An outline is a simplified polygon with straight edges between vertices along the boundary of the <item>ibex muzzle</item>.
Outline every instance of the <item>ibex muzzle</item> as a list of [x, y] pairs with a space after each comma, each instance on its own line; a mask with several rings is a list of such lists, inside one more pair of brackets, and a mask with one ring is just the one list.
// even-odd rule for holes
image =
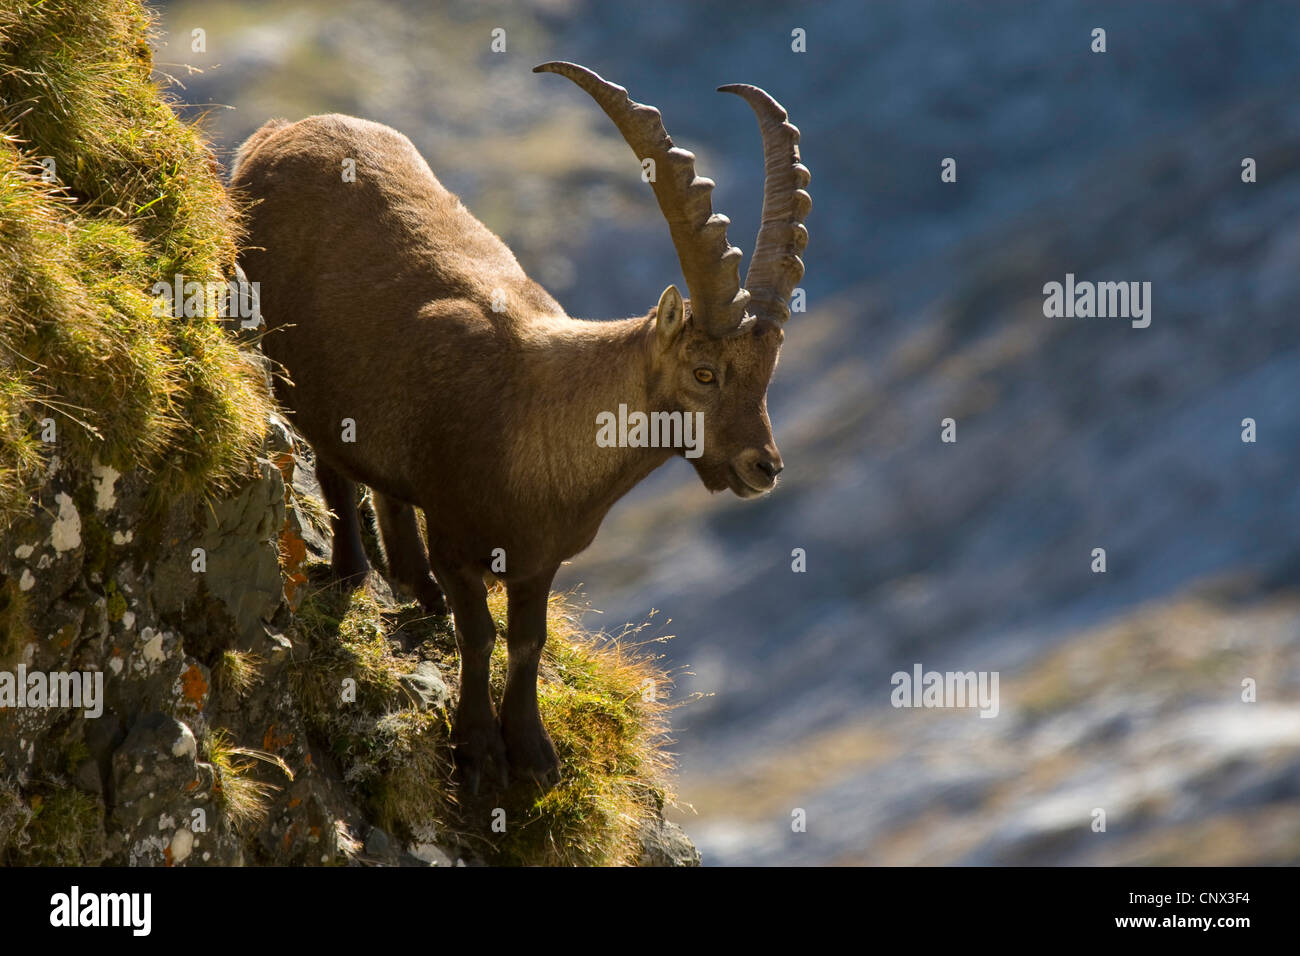
[[[587, 547], [612, 504], [673, 454], [686, 454], [707, 488], [753, 498], [772, 489], [783, 467], [767, 418], [766, 390], [777, 361], [790, 296], [803, 271], [809, 174], [799, 161], [798, 132], [772, 97], [747, 84], [720, 88], [745, 98], [759, 117], [766, 171], [762, 221], [744, 289], [739, 282], [740, 251], [726, 240], [727, 219], [711, 210], [712, 182], [695, 175], [693, 155], [673, 146], [656, 109], [632, 102], [625, 90], [572, 63], [546, 63], [536, 69], [571, 78], [604, 108], [646, 169], [677, 251], [690, 300], [670, 284], [649, 314], [618, 321], [575, 320], [522, 271], [508, 248], [442, 187], [408, 139], [386, 126], [336, 114], [265, 124], [239, 150], [232, 184], [251, 201], [242, 269], [260, 288], [265, 351], [288, 371], [276, 390], [316, 452], [318, 477], [333, 517], [334, 572], [345, 581], [359, 582], [367, 572], [355, 500], [356, 482], [371, 486], [388, 570], [431, 610], [452, 606], [460, 655], [460, 691], [453, 731], [456, 763], [473, 790], [484, 777], [504, 786], [508, 771], [545, 782], [555, 781], [559, 762], [538, 714], [536, 687], [551, 582], [561, 562]], [[597, 442], [597, 423], [622, 407], [657, 421], [702, 421], [702, 446], [691, 452], [661, 441]], [[508, 589], [508, 677], [498, 716], [489, 693], [488, 666], [496, 630], [487, 609], [484, 574], [491, 569]], [[426, 543], [420, 541], [415, 507], [426, 515]]]

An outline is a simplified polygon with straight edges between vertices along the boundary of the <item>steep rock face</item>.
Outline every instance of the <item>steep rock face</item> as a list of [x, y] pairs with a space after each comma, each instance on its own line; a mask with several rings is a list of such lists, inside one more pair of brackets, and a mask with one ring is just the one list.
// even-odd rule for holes
[[[7, 864], [40, 863], [139, 865], [337, 864], [434, 865], [481, 862], [480, 856], [428, 825], [402, 839], [378, 827], [349, 784], [378, 772], [332, 754], [291, 688], [290, 667], [311, 655], [290, 629], [306, 590], [305, 560], [329, 557], [304, 491], [314, 484], [286, 424], [273, 415], [255, 473], [235, 493], [198, 508], [175, 506], [158, 517], [149, 511], [147, 476], [96, 466], [85, 476], [52, 457], [32, 515], [6, 530], [0, 564], [6, 634], [0, 676], [0, 729], [0, 860]], [[444, 722], [454, 694], [436, 663], [421, 659], [398, 679], [391, 709], [430, 712]], [[698, 865], [699, 855], [681, 830], [656, 813], [642, 827], [633, 859], [641, 865]], [[399, 607], [376, 575], [370, 586], [385, 607]], [[54, 698], [64, 689], [60, 674], [83, 693], [77, 699]]]
[[[63, 862], [123, 864], [240, 863], [246, 859], [231, 805], [231, 768], [222, 766], [222, 739], [254, 740], [285, 763], [274, 801], [256, 834], [269, 859], [279, 863], [334, 862], [343, 859], [336, 820], [360, 819], [318, 778], [301, 721], [284, 690], [283, 672], [292, 652], [286, 630], [299, 571], [291, 563], [282, 577], [281, 551], [302, 558], [300, 514], [288, 505], [282, 467], [292, 469], [291, 438], [284, 424], [274, 419], [257, 472], [238, 492], [201, 509], [175, 507], [157, 520], [144, 520], [149, 485], [143, 476], [97, 466], [86, 477], [53, 460], [32, 516], [9, 529], [0, 561], [10, 613], [22, 611], [29, 628], [5, 648], [5, 671], [30, 675], [79, 674], [89, 693], [79, 706], [47, 706], [28, 686], [21, 705], [0, 708], [0, 756], [6, 788], [20, 788], [36, 811], [0, 823], [0, 846], [9, 847], [9, 862], [22, 862], [47, 804], [67, 800], [68, 787], [90, 798], [70, 822]], [[261, 679], [242, 697], [223, 675], [231, 651], [257, 661]]]

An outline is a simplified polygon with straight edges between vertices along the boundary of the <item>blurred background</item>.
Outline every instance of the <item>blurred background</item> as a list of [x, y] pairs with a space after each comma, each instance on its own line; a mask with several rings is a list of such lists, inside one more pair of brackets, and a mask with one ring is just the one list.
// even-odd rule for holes
[[[666, 229], [629, 150], [596, 106], [563, 79], [529, 72], [549, 58], [580, 61], [662, 110], [668, 130], [718, 185], [713, 206], [731, 218], [730, 240], [751, 252], [761, 204], [762, 157], [754, 119], [742, 102], [712, 92], [721, 82], [757, 83], [788, 107], [812, 175], [805, 313], [793, 315], [768, 405], [787, 468], [778, 492], [755, 503], [706, 494], [686, 462], [674, 460], [615, 508], [593, 547], [566, 566], [556, 586], [580, 589], [593, 606], [586, 623], [613, 632], [642, 621], [681, 672], [675, 726], [682, 822], [710, 864], [1189, 864], [1300, 863], [1300, 195], [1300, 7], [1290, 3], [976, 4], [834, 0], [822, 3], [395, 2], [183, 0], [159, 3], [158, 59], [190, 119], [202, 115], [223, 159], [264, 120], [338, 110], [391, 124], [411, 137], [441, 178], [575, 317], [643, 314], [680, 274]], [[1000, 672], [1000, 714], [891, 708], [891, 674], [924, 668]], [[1044, 318], [1042, 286], [1066, 277], [1153, 283], [1150, 328], [1119, 319]], [[957, 159], [957, 183], [940, 182], [942, 158]], [[956, 419], [957, 442], [940, 442], [940, 420]], [[1105, 28], [1107, 53], [1091, 53], [1093, 28]], [[1243, 158], [1257, 161], [1258, 182], [1242, 183]], [[1107, 573], [1092, 573], [1093, 548], [1106, 549]], [[806, 549], [807, 573], [791, 571], [793, 548]], [[1256, 420], [1257, 442], [1242, 442], [1242, 419]], [[791, 51], [793, 29], [806, 30], [806, 52]], [[505, 52], [489, 48], [496, 27], [505, 29]], [[791, 829], [795, 809], [806, 812], [806, 833]]]

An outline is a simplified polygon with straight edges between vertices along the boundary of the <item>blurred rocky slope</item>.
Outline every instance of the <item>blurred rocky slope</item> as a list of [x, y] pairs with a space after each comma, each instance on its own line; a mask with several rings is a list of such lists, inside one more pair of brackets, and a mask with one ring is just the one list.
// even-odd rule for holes
[[[791, 109], [812, 173], [807, 315], [795, 315], [769, 404], [788, 470], [776, 495], [755, 504], [707, 497], [686, 467], [675, 462], [622, 503], [561, 583], [582, 584], [607, 621], [640, 620], [653, 605], [672, 619], [674, 655], [697, 675], [686, 688], [714, 695], [680, 713], [684, 798], [700, 806], [699, 836], [709, 862], [1295, 861], [1296, 835], [1273, 824], [1297, 810], [1295, 665], [1300, 639], [1295, 607], [1300, 412], [1291, 396], [1300, 373], [1300, 9], [1284, 4], [1133, 5], [1124, 9], [1057, 0], [1037, 5], [862, 4], [658, 4], [651, 8], [606, 4], [331, 4], [275, 8], [171, 3], [166, 23], [175, 31], [231, 13], [205, 75], [188, 78], [190, 102], [239, 105], [212, 115], [229, 147], [268, 116], [339, 108], [395, 124], [576, 315], [640, 312], [677, 273], [665, 232], [605, 120], [579, 97], [527, 72], [550, 57], [585, 61], [662, 109], [669, 129], [719, 184], [714, 205], [733, 218], [732, 240], [749, 249], [758, 214], [760, 163], [751, 117], [709, 90], [736, 79], [765, 85]], [[1005, 671], [1002, 718], [888, 710], [889, 675], [920, 660], [928, 667]], [[1153, 324], [1144, 330], [1117, 319], [1044, 319], [1042, 285], [1065, 277], [1153, 283]], [[1022, 692], [1069, 647], [1085, 671], [1122, 663], [1125, 672], [1028, 720]], [[1111, 799], [1126, 807], [1109, 843], [1070, 842]], [[1174, 669], [1152, 671], [1145, 644], [1186, 651]], [[1196, 596], [1226, 573], [1237, 583], [1227, 603]], [[507, 55], [488, 53], [487, 30], [501, 25], [512, 39]], [[810, 809], [809, 834], [790, 834], [791, 807]], [[1240, 679], [1260, 680], [1260, 704], [1240, 704]], [[958, 184], [939, 183], [941, 157], [958, 158]], [[1108, 54], [1087, 51], [1092, 27], [1108, 29]], [[789, 52], [791, 27], [808, 29], [808, 54]], [[790, 550], [807, 549], [808, 574], [791, 574]], [[938, 441], [944, 417], [957, 419], [957, 444]], [[1107, 548], [1108, 573], [1088, 569], [1094, 547]], [[1240, 181], [1245, 156], [1258, 161], [1259, 182]], [[1240, 441], [1245, 417], [1258, 421], [1258, 443]]]
[[[695, 777], [688, 791], [700, 816], [691, 821], [693, 834], [715, 861], [908, 865], [1294, 865], [1300, 858], [1300, 666], [1297, 653], [1300, 603], [1294, 594], [1261, 594], [1241, 580], [1223, 582], [1147, 606], [1071, 636], [1002, 680], [998, 718], [981, 720], [974, 712], [877, 709], [802, 738], [797, 746], [754, 755], [741, 767]], [[807, 832], [791, 832], [791, 808], [806, 812]], [[1243, 679], [1257, 682], [1258, 702], [1242, 702]]]

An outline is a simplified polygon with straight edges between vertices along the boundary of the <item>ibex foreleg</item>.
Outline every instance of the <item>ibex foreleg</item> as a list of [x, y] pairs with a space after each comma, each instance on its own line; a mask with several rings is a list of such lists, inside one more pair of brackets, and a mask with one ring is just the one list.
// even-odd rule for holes
[[517, 776], [531, 778], [545, 785], [558, 782], [558, 757], [540, 716], [537, 697], [538, 670], [542, 651], [547, 635], [547, 612], [550, 587], [554, 574], [552, 570], [527, 580], [508, 584], [508, 604], [509, 612], [507, 638], [509, 656], [507, 680], [501, 707], [501, 725], [511, 769]]
[[483, 778], [500, 787], [508, 785], [508, 764], [500, 727], [493, 711], [489, 682], [491, 653], [495, 642], [495, 626], [487, 607], [486, 590], [480, 569], [445, 566], [432, 555], [436, 575], [443, 586], [454, 617], [456, 638], [460, 657], [460, 687], [452, 734], [454, 760], [464, 783], [471, 792], [477, 794]]

